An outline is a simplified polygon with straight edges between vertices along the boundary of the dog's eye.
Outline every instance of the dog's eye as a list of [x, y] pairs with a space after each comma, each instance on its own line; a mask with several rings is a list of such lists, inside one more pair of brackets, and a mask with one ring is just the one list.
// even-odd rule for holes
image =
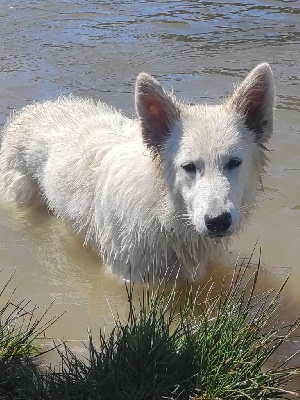
[[196, 165], [193, 163], [185, 163], [187, 164], [183, 164], [182, 167], [186, 172], [191, 173], [196, 173]]
[[230, 170], [230, 169], [234, 169], [238, 167], [242, 162], [240, 159], [231, 159], [226, 166], [226, 168]]

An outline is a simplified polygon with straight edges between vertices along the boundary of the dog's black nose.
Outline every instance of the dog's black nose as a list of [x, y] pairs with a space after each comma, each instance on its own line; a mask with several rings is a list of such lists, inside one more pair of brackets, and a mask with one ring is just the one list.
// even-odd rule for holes
[[230, 226], [231, 226], [232, 220], [231, 214], [229, 212], [225, 212], [217, 216], [212, 218], [207, 215], [205, 217], [205, 224], [208, 230], [217, 234], [223, 233], [227, 231]]

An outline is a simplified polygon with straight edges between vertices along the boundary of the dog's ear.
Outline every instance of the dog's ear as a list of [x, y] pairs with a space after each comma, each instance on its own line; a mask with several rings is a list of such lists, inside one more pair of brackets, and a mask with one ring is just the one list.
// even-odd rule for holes
[[252, 70], [243, 82], [236, 90], [233, 95], [228, 101], [229, 108], [233, 109], [243, 116], [246, 126], [253, 132], [256, 143], [262, 144], [268, 141], [273, 132], [273, 111], [275, 99], [275, 94], [273, 76], [270, 66], [266, 63], [262, 63]]
[[177, 107], [175, 99], [172, 98], [172, 95], [164, 90], [157, 80], [145, 73], [140, 73], [137, 79], [136, 83], [135, 98], [136, 112], [141, 121], [142, 127], [142, 132], [144, 140], [149, 147], [159, 151], [162, 148], [165, 141], [169, 135], [174, 122], [179, 118], [179, 108]]

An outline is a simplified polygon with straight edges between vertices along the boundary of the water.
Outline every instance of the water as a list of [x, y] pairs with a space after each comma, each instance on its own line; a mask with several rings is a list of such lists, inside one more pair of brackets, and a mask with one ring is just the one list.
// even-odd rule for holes
[[[130, 114], [134, 114], [133, 95], [135, 77], [141, 70], [153, 74], [168, 88], [172, 87], [179, 96], [192, 102], [216, 103], [233, 91], [234, 86], [259, 62], [266, 61], [271, 64], [276, 81], [277, 103], [275, 133], [269, 144], [271, 162], [264, 180], [264, 193], [260, 194], [257, 210], [250, 226], [232, 245], [230, 254], [225, 258], [217, 273], [217, 279], [229, 273], [237, 255], [248, 256], [257, 241], [262, 250], [262, 268], [260, 286], [265, 289], [282, 282], [287, 273], [292, 275], [284, 295], [284, 310], [281, 316], [289, 321], [299, 315], [300, 307], [300, 106], [299, 92], [300, 42], [299, 25], [300, 1], [271, 0], [267, 1], [118, 1], [51, 0], [43, 1], [0, 1], [0, 88], [0, 122], [3, 123], [11, 112], [33, 102], [71, 93], [101, 99]], [[15, 270], [13, 285], [18, 286], [17, 298], [27, 297], [44, 308], [55, 298], [50, 315], [68, 311], [46, 334], [55, 338], [72, 339], [71, 348], [80, 351], [80, 341], [86, 338], [86, 327], [91, 326], [96, 340], [99, 326], [111, 327], [115, 310], [124, 313], [127, 306], [123, 282], [109, 273], [101, 264], [99, 257], [88, 248], [84, 249], [81, 238], [77, 237], [62, 223], [44, 209], [40, 210], [2, 207], [0, 211], [0, 244], [1, 266], [0, 282], [4, 284]], [[299, 349], [299, 342], [294, 342], [281, 351], [278, 357]], [[293, 364], [300, 365], [299, 356]], [[256, 251], [254, 262], [259, 257]]]

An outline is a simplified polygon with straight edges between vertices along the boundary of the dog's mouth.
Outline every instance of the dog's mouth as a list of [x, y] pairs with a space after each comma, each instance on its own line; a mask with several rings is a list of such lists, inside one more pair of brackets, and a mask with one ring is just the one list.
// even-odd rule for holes
[[233, 233], [230, 229], [229, 231], [223, 232], [222, 233], [218, 232], [209, 232], [205, 235], [208, 237], [212, 239], [217, 239], [215, 240], [221, 239], [225, 237], [229, 236]]

